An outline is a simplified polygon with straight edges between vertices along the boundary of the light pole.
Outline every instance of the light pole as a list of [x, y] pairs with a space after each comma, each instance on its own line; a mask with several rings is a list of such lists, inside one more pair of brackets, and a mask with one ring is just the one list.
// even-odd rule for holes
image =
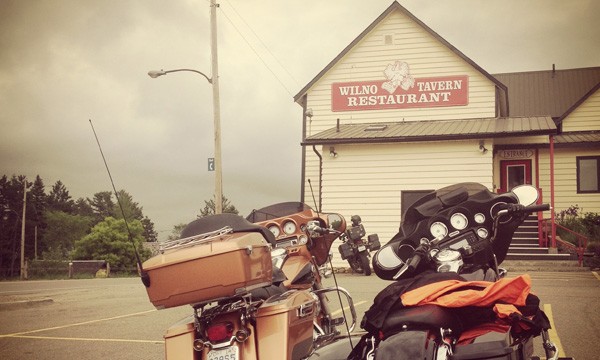
[[191, 69], [176, 69], [172, 70], [152, 70], [147, 73], [151, 78], [155, 78], [174, 72], [179, 72], [184, 71], [197, 73], [205, 77], [212, 86], [213, 88], [213, 106], [214, 128], [214, 160], [215, 182], [215, 214], [219, 214], [222, 213], [222, 173], [220, 123], [220, 109], [218, 83], [217, 77], [212, 79], [205, 74], [197, 70]]
[[22, 217], [14, 210], [7, 207], [5, 207], [3, 211], [5, 213], [4, 218], [6, 220], [6, 213], [13, 212], [21, 222], [21, 236], [20, 259], [20, 279], [23, 280], [27, 279], [25, 268], [25, 230], [26, 208], [26, 203], [27, 183], [24, 179], [24, 191]]

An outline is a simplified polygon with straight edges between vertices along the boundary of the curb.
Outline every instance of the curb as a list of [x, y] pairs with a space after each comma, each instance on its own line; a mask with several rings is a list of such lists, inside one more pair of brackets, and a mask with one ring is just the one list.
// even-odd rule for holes
[[49, 298], [43, 298], [45, 299], [26, 300], [7, 302], [0, 302], [0, 310], [11, 310], [30, 307], [53, 304], [53, 299]]

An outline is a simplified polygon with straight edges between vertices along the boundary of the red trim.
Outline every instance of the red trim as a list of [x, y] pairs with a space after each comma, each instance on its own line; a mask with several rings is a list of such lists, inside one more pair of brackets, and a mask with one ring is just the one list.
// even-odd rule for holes
[[556, 234], [555, 211], [555, 198], [554, 175], [554, 136], [549, 134], [550, 150], [550, 181], [551, 203], [551, 216], [552, 232], [551, 247], [556, 249]]
[[515, 166], [524, 166], [525, 170], [525, 184], [532, 184], [532, 174], [531, 170], [532, 164], [532, 159], [520, 159], [518, 160], [500, 160], [500, 178], [501, 176], [500, 186], [503, 191], [509, 191], [510, 189], [508, 185], [508, 179], [507, 177], [508, 167]]

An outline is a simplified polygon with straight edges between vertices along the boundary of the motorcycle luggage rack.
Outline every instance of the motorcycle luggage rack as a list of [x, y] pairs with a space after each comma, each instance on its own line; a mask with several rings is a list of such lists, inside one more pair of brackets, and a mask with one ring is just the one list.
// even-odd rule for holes
[[182, 248], [194, 246], [200, 244], [211, 242], [221, 236], [234, 232], [231, 226], [226, 226], [222, 228], [211, 232], [195, 235], [185, 238], [172, 240], [168, 240], [160, 243], [159, 248], [160, 254], [164, 253], [164, 251], [169, 250]]

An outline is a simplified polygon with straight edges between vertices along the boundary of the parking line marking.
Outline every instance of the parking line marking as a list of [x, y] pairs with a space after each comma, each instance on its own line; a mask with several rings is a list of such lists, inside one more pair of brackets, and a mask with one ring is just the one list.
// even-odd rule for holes
[[112, 339], [90, 338], [78, 338], [62, 337], [42, 336], [20, 335], [9, 336], [15, 338], [39, 339], [58, 340], [83, 341], [106, 342], [118, 342], [141, 343], [164, 344], [164, 340], [146, 340], [124, 339]]
[[70, 324], [59, 326], [47, 328], [28, 331], [21, 332], [10, 334], [6, 334], [0, 335], [0, 338], [7, 337], [14, 337], [40, 332], [52, 330], [62, 329], [75, 326], [90, 324], [100, 322], [107, 321], [129, 317], [133, 316], [140, 315], [152, 312], [157, 311], [157, 309], [154, 309], [136, 313], [122, 315], [108, 318], [92, 320], [78, 323]]
[[594, 271], [592, 271], [592, 273], [599, 281], [600, 279], [600, 274], [599, 276], [598, 272]]
[[[336, 315], [342, 312], [342, 310], [349, 310], [349, 306], [347, 306], [332, 312], [331, 315]], [[365, 303], [367, 302], [365, 301], [361, 301], [359, 302], [354, 304], [355, 308], [356, 307]]]
[[551, 327], [548, 331], [551, 340], [557, 348], [559, 358], [560, 357], [565, 357], [565, 356], [560, 339], [556, 330], [552, 314], [552, 309], [550, 304], [544, 304], [543, 309], [544, 307], [544, 312], [547, 316], [550, 322]]

